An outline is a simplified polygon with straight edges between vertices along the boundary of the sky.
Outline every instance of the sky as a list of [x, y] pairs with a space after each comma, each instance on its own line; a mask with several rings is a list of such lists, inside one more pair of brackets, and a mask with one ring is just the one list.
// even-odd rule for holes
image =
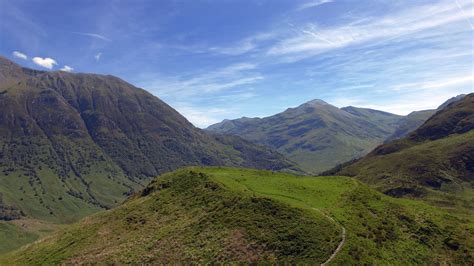
[[435, 108], [450, 97], [474, 91], [474, 3], [470, 0], [232, 0], [128, 0], [0, 0], [0, 54], [24, 66], [37, 69], [107, 74], [115, 75], [157, 96], [179, 111], [196, 126], [204, 127], [228, 118], [269, 116], [314, 99], [321, 99], [338, 107], [353, 106], [372, 108], [404, 115], [412, 111]]

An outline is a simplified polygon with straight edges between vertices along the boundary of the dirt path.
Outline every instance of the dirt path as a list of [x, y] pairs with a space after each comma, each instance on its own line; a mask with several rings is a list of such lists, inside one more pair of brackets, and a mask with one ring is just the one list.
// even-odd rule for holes
[[[334, 259], [336, 255], [340, 252], [342, 248], [345, 243], [346, 237], [346, 229], [341, 224], [342, 232], [342, 238], [340, 242], [335, 250], [331, 255], [325, 262], [321, 264], [321, 266], [325, 266]], [[317, 211], [333, 222], [336, 223], [337, 223], [333, 218], [327, 215], [321, 211], [315, 208], [312, 208], [312, 209]]]

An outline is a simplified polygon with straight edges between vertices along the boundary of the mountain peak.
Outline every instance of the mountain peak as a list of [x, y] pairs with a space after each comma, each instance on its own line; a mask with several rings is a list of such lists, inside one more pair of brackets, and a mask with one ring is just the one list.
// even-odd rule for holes
[[328, 103], [320, 99], [314, 99], [312, 100], [307, 102], [303, 105], [329, 105]]

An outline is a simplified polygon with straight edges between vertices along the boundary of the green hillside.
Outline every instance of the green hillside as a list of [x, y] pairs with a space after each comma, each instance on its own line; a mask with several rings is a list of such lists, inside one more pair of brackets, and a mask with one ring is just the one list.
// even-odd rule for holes
[[329, 169], [340, 163], [363, 156], [387, 138], [393, 131], [401, 117], [393, 114], [369, 109], [350, 107], [340, 109], [320, 100], [313, 100], [295, 108], [290, 108], [281, 113], [266, 118], [244, 118], [233, 120], [226, 120], [207, 128], [208, 131], [237, 135], [247, 140], [274, 148], [278, 151], [299, 164], [303, 170], [312, 173], [318, 173]]
[[425, 199], [435, 204], [450, 207], [463, 207], [472, 212], [473, 207], [474, 187], [474, 93], [466, 96], [461, 100], [450, 104], [435, 114], [420, 127], [406, 138], [390, 142], [380, 146], [365, 157], [344, 168], [337, 174], [353, 176], [373, 186], [387, 194], [400, 197], [405, 196]]
[[[226, 120], [208, 127], [207, 131], [237, 135], [253, 142], [274, 148], [301, 166], [303, 170], [312, 173], [320, 173], [330, 169], [337, 165], [365, 155], [378, 145], [389, 139], [390, 140], [401, 138], [405, 136], [425, 122], [436, 110], [430, 110], [414, 112], [405, 117], [381, 111], [365, 108], [351, 107], [338, 108], [320, 100], [314, 100], [294, 108], [290, 108], [279, 114], [263, 118], [245, 118], [230, 120]], [[453, 98], [449, 101], [458, 100]]]
[[49, 237], [0, 258], [2, 264], [29, 264], [86, 263], [154, 263], [263, 262], [277, 262], [318, 264], [326, 261], [341, 242], [342, 227], [345, 231], [342, 247], [331, 262], [338, 264], [392, 264], [401, 265], [424, 264], [451, 264], [468, 265], [473, 263], [474, 224], [472, 215], [458, 215], [415, 201], [388, 197], [351, 178], [343, 177], [300, 177], [287, 174], [266, 171], [225, 168], [189, 168], [164, 175], [154, 181], [145, 189], [115, 209], [96, 214]]
[[37, 218], [57, 222], [71, 222], [97, 211], [115, 206], [136, 189], [141, 188], [155, 176], [185, 166], [208, 165], [222, 165], [248, 167], [273, 170], [299, 171], [297, 167], [277, 152], [235, 137], [221, 137], [209, 134], [195, 127], [176, 111], [155, 96], [116, 77], [91, 74], [40, 71], [24, 68], [0, 56], [0, 220], [17, 219], [21, 217]]

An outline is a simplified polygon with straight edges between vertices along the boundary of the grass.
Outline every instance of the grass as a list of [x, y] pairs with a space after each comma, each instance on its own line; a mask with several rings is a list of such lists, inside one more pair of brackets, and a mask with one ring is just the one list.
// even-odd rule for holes
[[[79, 223], [71, 226], [51, 237], [2, 257], [0, 263], [54, 264], [67, 262], [122, 263], [150, 263], [195, 262], [199, 263], [252, 262], [320, 263], [326, 260], [340, 241], [341, 225], [347, 229], [347, 241], [332, 263], [339, 264], [389, 264], [402, 265], [425, 264], [447, 264], [468, 265], [474, 262], [474, 227], [473, 218], [470, 214], [457, 215], [418, 201], [388, 197], [349, 177], [301, 177], [283, 173], [247, 169], [225, 168], [202, 168], [194, 167], [164, 175], [157, 179], [140, 194], [131, 198], [118, 208], [91, 216]], [[336, 224], [323, 216], [320, 211], [336, 219]]]
[[372, 154], [361, 160], [343, 169], [340, 173], [353, 176], [374, 187], [381, 191], [386, 192], [396, 189], [409, 188], [418, 193], [420, 197], [437, 206], [460, 209], [473, 213], [474, 183], [467, 177], [470, 175], [467, 164], [470, 156], [474, 156], [474, 131], [462, 134], [455, 134], [441, 139], [414, 144], [407, 140], [400, 140], [394, 144], [408, 147], [392, 153], [381, 155]]
[[340, 240], [340, 227], [316, 211], [307, 209], [295, 208], [286, 203], [255, 195], [249, 192], [230, 190], [220, 183], [210, 179], [209, 174], [188, 169], [165, 175], [153, 182], [140, 194], [133, 197], [116, 209], [91, 216], [79, 223], [72, 225], [50, 237], [5, 256], [0, 263], [29, 264], [89, 263], [164, 263], [177, 262], [220, 263], [231, 262], [250, 263], [282, 261], [289, 263], [322, 263], [328, 258]]
[[284, 174], [252, 170], [215, 168], [201, 170], [209, 174], [213, 179], [236, 191], [245, 191], [253, 193], [286, 203], [298, 208], [309, 209], [316, 208], [333, 217], [345, 227], [348, 232], [347, 241], [340, 256], [337, 256], [335, 262], [342, 264], [357, 264], [361, 263], [376, 264], [420, 264], [440, 262], [459, 264], [466, 264], [473, 261], [473, 239], [474, 226], [472, 216], [468, 215], [452, 215], [447, 211], [430, 206], [422, 202], [388, 197], [371, 189], [365, 185], [353, 179], [346, 177], [298, 177]]
[[8, 222], [0, 221], [0, 254], [7, 253], [5, 252], [11, 251], [31, 242], [35, 241], [39, 236], [34, 233], [24, 231], [20, 228], [13, 224]]

